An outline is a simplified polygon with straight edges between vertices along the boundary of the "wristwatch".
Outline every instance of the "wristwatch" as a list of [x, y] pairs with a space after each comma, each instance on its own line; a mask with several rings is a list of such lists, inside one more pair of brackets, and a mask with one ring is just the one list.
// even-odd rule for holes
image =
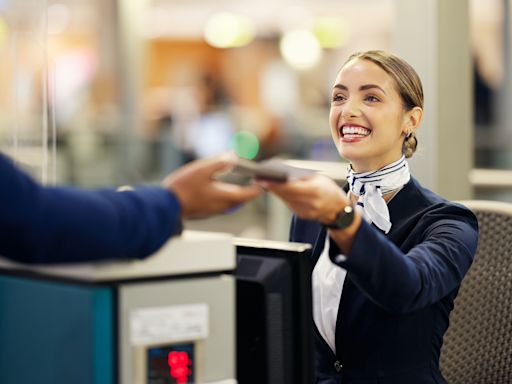
[[347, 205], [337, 214], [334, 221], [330, 223], [324, 225], [325, 227], [333, 229], [343, 229], [349, 227], [352, 223], [354, 219], [354, 211], [353, 206]]

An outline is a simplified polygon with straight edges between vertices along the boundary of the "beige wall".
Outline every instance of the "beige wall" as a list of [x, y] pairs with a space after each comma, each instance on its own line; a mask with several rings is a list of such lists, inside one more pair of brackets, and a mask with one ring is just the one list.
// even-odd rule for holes
[[423, 81], [425, 94], [425, 120], [418, 133], [419, 141], [419, 150], [411, 162], [412, 171], [425, 185], [449, 199], [468, 199], [472, 197], [472, 189], [468, 177], [473, 164], [472, 83], [468, 5], [468, 0], [396, 0], [396, 19], [394, 44], [396, 52], [412, 64], [418, 71]]

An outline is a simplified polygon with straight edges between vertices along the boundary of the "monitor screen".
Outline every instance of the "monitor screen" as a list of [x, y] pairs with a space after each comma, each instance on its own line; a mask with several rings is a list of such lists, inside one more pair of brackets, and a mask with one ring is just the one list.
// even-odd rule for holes
[[237, 379], [240, 384], [313, 384], [313, 338], [311, 284], [311, 248], [309, 244], [288, 243], [245, 239], [235, 239], [237, 254], [237, 266], [235, 273], [237, 284]]

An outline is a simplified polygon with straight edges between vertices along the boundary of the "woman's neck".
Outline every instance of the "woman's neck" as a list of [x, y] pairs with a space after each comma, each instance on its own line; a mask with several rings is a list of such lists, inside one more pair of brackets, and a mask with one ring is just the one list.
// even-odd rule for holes
[[398, 154], [400, 155], [391, 158], [391, 160], [379, 161], [350, 161], [351, 166], [354, 172], [359, 173], [374, 172], [383, 168], [390, 164], [391, 164], [399, 160], [402, 156], [402, 154]]

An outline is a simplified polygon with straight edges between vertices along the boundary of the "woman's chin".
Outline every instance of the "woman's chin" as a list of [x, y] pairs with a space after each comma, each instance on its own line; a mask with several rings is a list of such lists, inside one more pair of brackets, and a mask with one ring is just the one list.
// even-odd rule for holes
[[338, 149], [338, 151], [339, 155], [343, 158], [350, 162], [360, 160], [365, 158], [365, 156], [363, 152], [362, 151], [354, 150], [354, 148], [344, 148], [342, 147]]

